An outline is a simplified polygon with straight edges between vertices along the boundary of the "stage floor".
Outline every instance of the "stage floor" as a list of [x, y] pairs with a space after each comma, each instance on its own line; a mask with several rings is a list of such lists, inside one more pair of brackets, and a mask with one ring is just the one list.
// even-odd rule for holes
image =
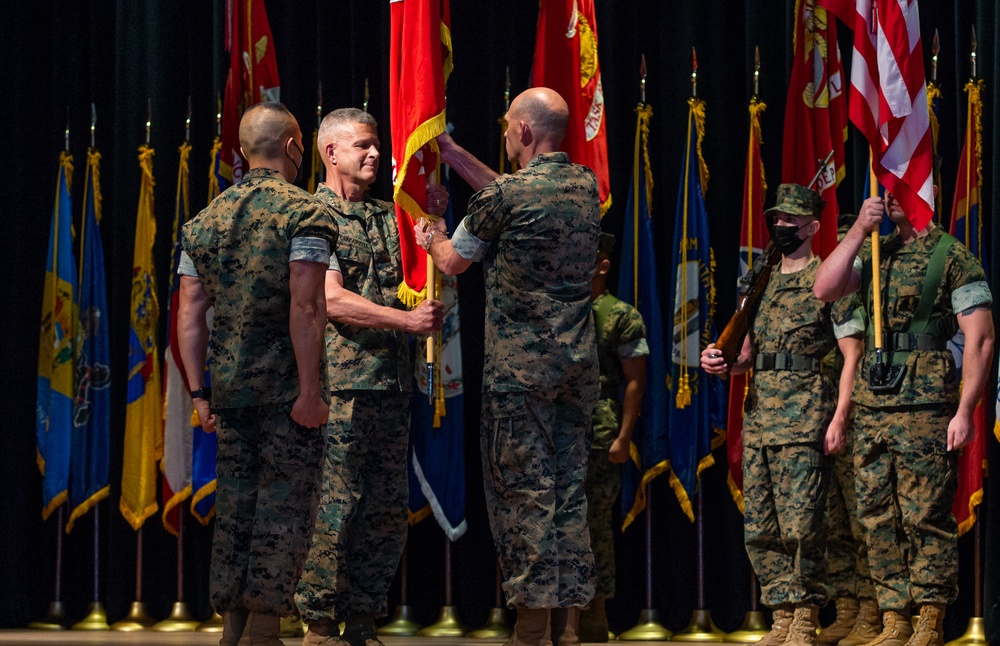
[[[193, 644], [205, 646], [218, 644], [219, 634], [189, 632], [175, 633], [166, 633], [147, 631], [133, 632], [38, 631], [34, 630], [0, 630], [0, 645], [34, 645], [87, 646], [97, 644], [108, 644], [154, 646], [171, 646], [179, 644]], [[502, 644], [504, 640], [455, 638], [395, 637], [381, 637], [382, 641], [388, 646], [494, 646]], [[282, 639], [285, 646], [300, 646], [301, 638], [287, 637]], [[652, 646], [681, 643], [680, 642], [641, 642], [647, 645]]]

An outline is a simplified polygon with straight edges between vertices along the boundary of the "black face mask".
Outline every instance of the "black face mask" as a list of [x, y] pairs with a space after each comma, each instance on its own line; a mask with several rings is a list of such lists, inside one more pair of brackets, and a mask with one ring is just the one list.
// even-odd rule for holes
[[[294, 159], [291, 155], [288, 155], [293, 164], [296, 168], [296, 172], [295, 176], [291, 182], [293, 184], [298, 182], [300, 178], [301, 172], [301, 167], [302, 163], [296, 163]], [[304, 160], [304, 152], [294, 139], [292, 142], [299, 151], [301, 155], [300, 159]]]
[[787, 256], [798, 250], [805, 241], [798, 236], [801, 227], [791, 226], [771, 226], [771, 238], [775, 245], [782, 254]]

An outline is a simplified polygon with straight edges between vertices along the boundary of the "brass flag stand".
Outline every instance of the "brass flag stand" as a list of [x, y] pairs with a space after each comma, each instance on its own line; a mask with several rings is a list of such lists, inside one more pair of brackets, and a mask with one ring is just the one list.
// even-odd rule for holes
[[418, 631], [418, 636], [435, 638], [446, 637], [461, 637], [465, 635], [465, 629], [458, 620], [457, 609], [453, 604], [452, 593], [452, 582], [451, 541], [446, 535], [445, 540], [445, 604], [441, 609], [437, 622]]
[[61, 504], [57, 510], [56, 527], [56, 551], [54, 600], [49, 604], [48, 613], [45, 619], [32, 622], [28, 625], [28, 628], [40, 630], [65, 630], [69, 623], [61, 597], [62, 544], [63, 508]]
[[502, 581], [502, 574], [499, 561], [496, 562], [495, 606], [491, 610], [486, 624], [482, 627], [467, 634], [466, 637], [477, 639], [505, 639], [511, 636], [512, 630], [507, 620], [506, 609], [503, 602]]
[[705, 608], [704, 579], [704, 539], [703, 516], [703, 499], [700, 482], [696, 494], [696, 520], [697, 574], [697, 607], [693, 612], [691, 620], [688, 626], [673, 635], [673, 640], [681, 642], [722, 642], [727, 634], [715, 626], [712, 620], [710, 611]]
[[751, 569], [750, 594], [751, 604], [750, 609], [745, 615], [744, 620], [740, 628], [726, 635], [722, 641], [729, 643], [753, 643], [758, 641], [768, 634], [769, 630], [764, 614], [759, 608], [759, 584], [756, 576]]
[[408, 575], [408, 543], [404, 547], [401, 558], [400, 569], [400, 602], [396, 609], [393, 619], [387, 624], [377, 629], [377, 634], [381, 636], [416, 636], [422, 627], [413, 618], [412, 608], [407, 603]]
[[184, 600], [183, 587], [184, 579], [183, 575], [184, 555], [183, 547], [184, 527], [184, 514], [182, 509], [178, 515], [177, 540], [177, 599], [173, 605], [170, 616], [152, 626], [152, 630], [159, 632], [186, 632], [198, 630], [199, 622], [191, 616], [187, 604]]
[[99, 591], [99, 553], [99, 523], [100, 501], [94, 505], [92, 516], [93, 521], [93, 599], [88, 608], [88, 615], [82, 620], [72, 626], [72, 630], [101, 631], [111, 630], [107, 620], [105, 608], [100, 600]]
[[671, 631], [659, 624], [659, 613], [653, 607], [652, 551], [652, 536], [653, 498], [650, 483], [645, 485], [646, 501], [646, 601], [644, 609], [640, 611], [640, 616], [637, 625], [617, 636], [619, 641], [668, 641], [672, 635]]
[[136, 587], [135, 598], [126, 617], [111, 625], [112, 630], [128, 632], [147, 630], [157, 622], [148, 614], [145, 602], [142, 601], [142, 560], [143, 530], [141, 526], [136, 532]]

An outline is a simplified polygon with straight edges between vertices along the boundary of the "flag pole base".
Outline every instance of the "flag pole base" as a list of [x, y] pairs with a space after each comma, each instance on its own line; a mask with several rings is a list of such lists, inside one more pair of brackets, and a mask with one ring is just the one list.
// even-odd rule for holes
[[152, 626], [152, 631], [163, 632], [191, 632], [197, 629], [200, 623], [191, 616], [186, 603], [181, 601], [176, 601], [173, 605], [170, 616]]
[[486, 624], [482, 627], [476, 630], [469, 632], [465, 637], [476, 639], [506, 639], [512, 635], [512, 629], [507, 621], [506, 610], [505, 608], [496, 607], [491, 609], [489, 617]]
[[684, 642], [721, 642], [725, 639], [726, 634], [715, 626], [711, 618], [710, 611], [703, 609], [697, 609], [693, 611], [692, 618], [688, 626], [673, 635], [673, 641]]
[[736, 631], [729, 633], [724, 637], [723, 641], [729, 643], [755, 643], [761, 639], [769, 633], [769, 628], [765, 620], [764, 613], [758, 610], [747, 611], [742, 625]]
[[672, 635], [671, 631], [664, 627], [659, 622], [659, 614], [657, 610], [653, 609], [643, 609], [640, 613], [639, 621], [636, 626], [618, 635], [618, 641], [665, 641], [670, 640]]
[[138, 601], [134, 601], [127, 616], [111, 625], [112, 630], [127, 632], [140, 631], [147, 630], [157, 622], [148, 614], [145, 602]]
[[948, 642], [946, 646], [984, 645], [988, 643], [986, 637], [984, 617], [970, 617], [966, 632], [962, 636], [955, 640]]
[[378, 628], [375, 632], [381, 636], [416, 636], [421, 629], [420, 624], [416, 623], [413, 619], [411, 606], [403, 604], [397, 607], [393, 619], [385, 625]]
[[72, 626], [72, 630], [89, 631], [107, 631], [111, 629], [107, 621], [106, 612], [101, 602], [96, 601], [89, 604], [88, 615], [82, 620]]
[[284, 637], [303, 637], [305, 634], [305, 627], [301, 618], [297, 612], [290, 616], [281, 617], [280, 622], [279, 636]]
[[56, 631], [67, 629], [70, 622], [66, 615], [64, 606], [61, 601], [53, 601], [49, 603], [48, 613], [45, 619], [32, 622], [28, 625], [28, 629]]
[[457, 608], [454, 606], [443, 606], [437, 622], [424, 628], [418, 632], [418, 636], [429, 637], [461, 637], [465, 635], [465, 630], [458, 620], [457, 613]]
[[215, 633], [219, 633], [223, 632], [224, 621], [221, 615], [213, 610], [213, 614], [210, 618], [198, 625], [197, 632]]

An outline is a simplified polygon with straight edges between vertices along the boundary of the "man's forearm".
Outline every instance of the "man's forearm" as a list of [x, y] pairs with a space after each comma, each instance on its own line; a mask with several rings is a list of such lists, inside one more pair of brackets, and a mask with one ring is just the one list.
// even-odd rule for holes
[[967, 324], [961, 326], [965, 336], [965, 344], [962, 356], [962, 389], [959, 404], [959, 413], [971, 415], [979, 399], [983, 394], [983, 390], [990, 371], [994, 345], [994, 334], [991, 311], [985, 308], [960, 317], [960, 324], [965, 317], [976, 317], [976, 322], [971, 325]]
[[817, 271], [813, 290], [816, 297], [825, 302], [834, 302], [845, 295], [857, 290], [859, 282], [854, 275], [854, 261], [865, 239], [864, 231], [852, 227], [838, 245], [822, 263]]
[[645, 384], [639, 380], [632, 380], [627, 382], [624, 391], [622, 402], [622, 411], [620, 429], [618, 438], [624, 441], [631, 441], [633, 430], [640, 413]]
[[188, 385], [193, 391], [204, 386], [204, 370], [206, 366], [209, 331], [206, 316], [209, 305], [209, 300], [197, 278], [182, 275], [178, 307], [177, 332], [179, 349]]
[[289, 331], [298, 373], [300, 397], [320, 395], [320, 369], [324, 348], [324, 336], [326, 321], [326, 311], [324, 293], [325, 266], [318, 263], [303, 261], [290, 262], [291, 274], [290, 283], [291, 301], [289, 321]]
[[405, 311], [374, 303], [360, 295], [346, 289], [340, 289], [333, 295], [328, 295], [326, 299], [326, 312], [329, 319], [349, 325], [364, 328], [387, 329], [406, 331], [410, 331], [407, 327], [407, 316]]
[[497, 172], [487, 166], [463, 148], [454, 143], [453, 148], [446, 151], [442, 149], [442, 161], [454, 170], [477, 192], [498, 176]]

